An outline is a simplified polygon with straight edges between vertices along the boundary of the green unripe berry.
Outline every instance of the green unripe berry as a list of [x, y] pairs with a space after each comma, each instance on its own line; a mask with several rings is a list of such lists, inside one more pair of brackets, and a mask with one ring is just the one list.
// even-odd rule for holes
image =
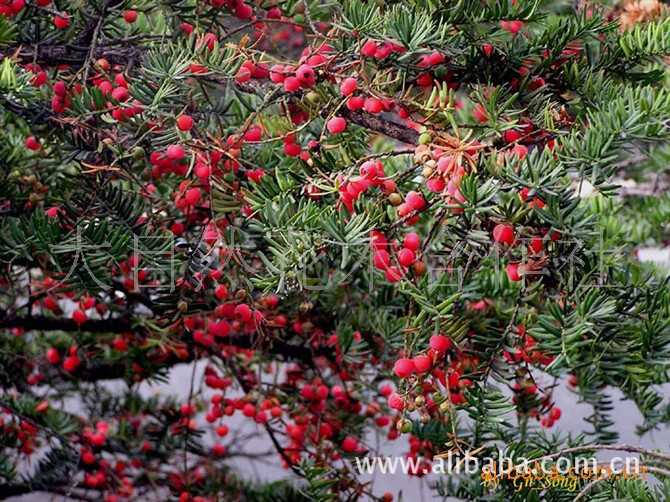
[[396, 427], [399, 432], [405, 434], [410, 433], [412, 430], [412, 423], [410, 420], [404, 419], [400, 419], [397, 423]]
[[313, 91], [309, 91], [305, 96], [306, 101], [310, 104], [315, 104], [319, 102], [320, 98], [319, 94]]
[[145, 151], [142, 147], [138, 146], [133, 149], [131, 154], [133, 159], [138, 161], [143, 159], [145, 156]]
[[403, 199], [401, 195], [397, 193], [394, 192], [388, 196], [389, 203], [393, 206], [398, 206], [402, 204], [403, 203]]

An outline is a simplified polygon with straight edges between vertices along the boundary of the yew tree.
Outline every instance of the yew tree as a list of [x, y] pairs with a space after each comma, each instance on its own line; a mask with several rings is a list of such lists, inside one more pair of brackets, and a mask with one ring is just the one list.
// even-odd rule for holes
[[[572, 457], [617, 446], [615, 394], [632, 401], [641, 413], [640, 435], [657, 429], [666, 449], [670, 404], [663, 391], [670, 378], [670, 299], [667, 270], [638, 259], [640, 248], [667, 246], [670, 235], [670, 123], [669, 71], [670, 23], [667, 6], [660, 1], [478, 0], [248, 0], [0, 0], [0, 497], [48, 492], [84, 500], [393, 500], [383, 481], [373, 485], [356, 471], [353, 459], [399, 452], [418, 462], [408, 476], [422, 477], [438, 455], [496, 457], [500, 445], [513, 457], [538, 458], [568, 449]], [[508, 479], [491, 491], [478, 475], [429, 476], [433, 495], [473, 500], [567, 500], [577, 495], [563, 486], [520, 490]], [[643, 460], [659, 480], [579, 480], [580, 497], [590, 499], [665, 500], [670, 490], [668, 457], [644, 451]], [[267, 485], [252, 484], [235, 459], [252, 456], [246, 434], [262, 437], [266, 460], [286, 468], [286, 479]], [[580, 431], [564, 431], [555, 392], [564, 388], [592, 410]], [[183, 388], [179, 399], [156, 386], [169, 380]]]

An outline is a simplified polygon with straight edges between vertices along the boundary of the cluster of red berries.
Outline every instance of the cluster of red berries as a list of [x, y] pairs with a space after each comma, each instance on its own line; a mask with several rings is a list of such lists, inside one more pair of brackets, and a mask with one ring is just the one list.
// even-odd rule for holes
[[544, 351], [537, 349], [537, 342], [530, 334], [526, 332], [524, 327], [520, 326], [517, 326], [518, 337], [520, 346], [518, 352], [510, 353], [508, 350], [504, 351], [504, 357], [510, 362], [517, 362], [524, 361], [531, 364], [539, 364], [545, 366], [550, 364], [553, 360], [553, 356], [547, 355]]
[[337, 180], [340, 185], [338, 190], [340, 203], [344, 204], [348, 211], [353, 212], [353, 202], [370, 187], [379, 186], [384, 193], [392, 193], [396, 191], [395, 183], [389, 179], [385, 179], [384, 167], [382, 163], [378, 161], [368, 161], [361, 165], [358, 176], [351, 177], [347, 179], [344, 174], [339, 174]]
[[449, 339], [442, 335], [433, 335], [430, 340], [430, 349], [427, 354], [414, 356], [412, 359], [405, 357], [399, 359], [395, 362], [394, 369], [395, 376], [405, 379], [410, 378], [414, 373], [421, 374], [425, 373], [431, 370], [437, 362], [444, 356], [445, 352], [449, 350], [451, 343]]
[[33, 454], [36, 447], [40, 445], [38, 437], [38, 429], [26, 419], [15, 417], [10, 409], [4, 408], [1, 412], [10, 416], [10, 420], [7, 420], [4, 416], [0, 415], [0, 433], [6, 446], [14, 447], [22, 454], [29, 456]]
[[[124, 287], [129, 291], [136, 291], [140, 285], [151, 286], [159, 285], [157, 281], [148, 281], [148, 274], [147, 269], [141, 266], [141, 257], [137, 254], [132, 254], [128, 259], [123, 261], [119, 265], [112, 268], [112, 275], [116, 277], [123, 278]], [[142, 223], [140, 220], [138, 223]]]
[[[389, 282], [399, 282], [405, 274], [407, 269], [411, 267], [416, 275], [423, 275], [425, 272], [425, 265], [417, 260], [417, 253], [420, 247], [420, 239], [419, 235], [413, 232], [406, 234], [401, 245], [392, 246], [381, 232], [373, 231], [371, 234], [371, 247], [373, 251], [373, 264], [376, 268], [384, 271], [386, 277]], [[393, 252], [395, 259], [399, 266], [393, 266], [392, 257]]]
[[207, 2], [211, 7], [216, 8], [220, 8], [224, 7], [230, 10], [238, 20], [246, 20], [252, 17], [253, 13], [253, 9], [247, 4], [246, 4], [241, 0], [208, 0]]
[[271, 67], [269, 76], [272, 82], [276, 84], [282, 84], [285, 90], [292, 93], [302, 89], [308, 89], [314, 86], [316, 82], [316, 69], [328, 61], [329, 54], [333, 52], [332, 48], [326, 45], [322, 45], [316, 52], [311, 52], [306, 48], [296, 66], [286, 65], [275, 65]]
[[537, 386], [533, 382], [521, 385], [517, 382], [514, 386], [515, 394], [513, 398], [513, 403], [517, 406], [520, 415], [532, 417], [540, 421], [541, 426], [548, 428], [552, 427], [556, 421], [560, 419], [562, 415], [561, 409], [556, 406], [552, 401], [550, 395], [542, 395], [540, 398]]
[[[67, 357], [63, 359], [63, 367], [66, 371], [71, 372], [75, 371], [80, 365], [81, 361], [78, 355], [78, 346], [70, 346]], [[48, 349], [46, 355], [46, 359], [53, 365], [57, 365], [60, 361], [60, 355], [57, 349], [52, 347]]]
[[402, 46], [386, 41], [378, 43], [370, 39], [365, 42], [361, 47], [361, 54], [370, 58], [385, 59], [393, 53], [401, 53], [406, 52], [406, 48]]

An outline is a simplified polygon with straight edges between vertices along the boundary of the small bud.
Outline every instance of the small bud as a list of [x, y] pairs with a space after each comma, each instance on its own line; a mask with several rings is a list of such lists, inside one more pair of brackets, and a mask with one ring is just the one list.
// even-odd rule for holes
[[180, 300], [177, 305], [177, 307], [178, 311], [183, 313], [187, 311], [188, 307], [188, 305], [184, 300]]
[[420, 135], [419, 140], [419, 144], [424, 145], [430, 143], [431, 139], [431, 137], [429, 134], [425, 133], [424, 133]]
[[417, 407], [420, 407], [424, 406], [426, 401], [424, 397], [422, 396], [417, 396], [414, 401]]

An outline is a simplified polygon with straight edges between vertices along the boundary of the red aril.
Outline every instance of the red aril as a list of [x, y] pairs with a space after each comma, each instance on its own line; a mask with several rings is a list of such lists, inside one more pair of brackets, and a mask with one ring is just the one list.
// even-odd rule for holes
[[493, 237], [494, 241], [505, 245], [510, 246], [514, 243], [515, 237], [513, 228], [509, 225], [503, 224], [499, 224], [494, 227], [493, 232]]
[[398, 359], [394, 365], [394, 371], [395, 375], [401, 378], [407, 378], [416, 370], [414, 363], [411, 359], [407, 358]]
[[398, 261], [402, 267], [409, 267], [413, 264], [416, 259], [415, 252], [410, 249], [404, 248], [399, 251], [398, 256]]
[[190, 116], [186, 115], [181, 115], [177, 120], [177, 126], [180, 131], [189, 131], [193, 128], [194, 124], [193, 120]]
[[437, 352], [443, 353], [450, 349], [451, 343], [450, 339], [443, 335], [432, 335], [429, 344], [431, 348]]
[[355, 78], [350, 77], [343, 80], [340, 85], [340, 91], [343, 96], [348, 96], [355, 92], [357, 88], [357, 82]]
[[332, 134], [336, 134], [340, 133], [345, 130], [347, 124], [345, 119], [341, 117], [333, 117], [328, 121], [327, 126], [327, 130]]

